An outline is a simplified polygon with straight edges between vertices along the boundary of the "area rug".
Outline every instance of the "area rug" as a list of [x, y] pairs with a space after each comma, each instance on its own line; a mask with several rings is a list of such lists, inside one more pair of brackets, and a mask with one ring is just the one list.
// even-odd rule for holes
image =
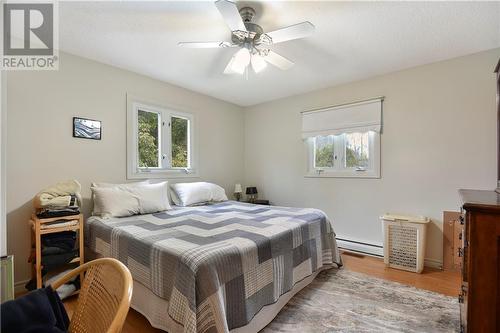
[[459, 331], [459, 307], [457, 298], [451, 297], [389, 281], [375, 278], [343, 269], [330, 269], [319, 274], [311, 284], [293, 297], [273, 321], [260, 332], [266, 333], [283, 332], [317, 333], [336, 332], [354, 332], [358, 333], [369, 332], [420, 332], [431, 333]]

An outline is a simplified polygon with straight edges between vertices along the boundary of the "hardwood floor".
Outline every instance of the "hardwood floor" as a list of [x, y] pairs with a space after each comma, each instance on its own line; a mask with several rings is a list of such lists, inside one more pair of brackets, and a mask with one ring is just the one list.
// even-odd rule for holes
[[362, 256], [343, 252], [342, 257], [346, 269], [375, 277], [393, 281], [423, 289], [432, 291], [450, 296], [458, 296], [461, 283], [460, 278], [460, 272], [445, 271], [424, 267], [424, 271], [420, 274], [390, 268], [386, 268], [382, 259], [369, 256]]
[[[458, 272], [444, 271], [426, 268], [421, 274], [386, 268], [382, 259], [366, 256], [354, 255], [356, 254], [343, 253], [342, 256], [344, 263], [344, 268], [353, 271], [369, 275], [375, 277], [389, 280], [444, 294], [450, 296], [457, 296], [459, 292], [460, 280], [460, 276]], [[130, 309], [124, 326], [122, 332], [127, 333], [141, 332], [142, 333], [158, 333], [163, 331], [153, 328], [149, 323], [146, 318], [133, 309]], [[76, 296], [64, 301], [66, 308], [70, 314], [76, 303]]]

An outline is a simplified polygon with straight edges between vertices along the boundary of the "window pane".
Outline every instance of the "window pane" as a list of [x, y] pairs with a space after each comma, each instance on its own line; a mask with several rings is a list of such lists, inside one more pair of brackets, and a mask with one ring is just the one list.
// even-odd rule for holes
[[159, 125], [159, 114], [157, 113], [150, 112], [139, 110], [138, 113], [138, 143], [139, 167], [159, 167]]
[[315, 138], [315, 168], [332, 168], [334, 159], [334, 136], [330, 135], [331, 136], [319, 136]]
[[183, 167], [187, 168], [189, 166], [188, 159], [188, 119], [180, 118], [176, 117], [172, 117], [171, 120], [172, 149], [172, 167]]
[[367, 168], [369, 164], [369, 131], [364, 133], [349, 133], [345, 134], [345, 157], [346, 167], [351, 168], [360, 167]]

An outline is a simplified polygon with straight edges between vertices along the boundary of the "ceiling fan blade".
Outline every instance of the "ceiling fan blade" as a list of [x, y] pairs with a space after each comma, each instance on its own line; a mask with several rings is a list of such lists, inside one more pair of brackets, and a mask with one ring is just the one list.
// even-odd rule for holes
[[247, 31], [243, 21], [237, 7], [235, 3], [227, 0], [217, 0], [215, 4], [231, 31], [241, 30], [242, 31]]
[[189, 48], [221, 48], [232, 47], [236, 46], [229, 42], [180, 42], [179, 41], [178, 46]]
[[286, 70], [290, 68], [294, 65], [294, 63], [286, 58], [272, 51], [269, 51], [267, 55], [263, 59], [282, 70]]
[[303, 38], [308, 36], [312, 34], [315, 30], [315, 26], [311, 23], [307, 21], [300, 23], [283, 28], [267, 33], [266, 33], [272, 40], [273, 44], [274, 44], [290, 40]]

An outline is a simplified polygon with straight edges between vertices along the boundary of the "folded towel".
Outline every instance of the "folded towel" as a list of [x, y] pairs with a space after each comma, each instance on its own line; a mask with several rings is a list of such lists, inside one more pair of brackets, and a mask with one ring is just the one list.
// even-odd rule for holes
[[36, 196], [35, 199], [34, 204], [35, 208], [40, 208], [49, 206], [57, 208], [60, 208], [70, 206], [73, 197], [71, 195], [61, 196], [53, 196], [49, 194], [45, 193], [42, 193]]
[[1, 323], [1, 333], [58, 333], [67, 332], [69, 325], [69, 319], [63, 304], [60, 299], [57, 293], [49, 286], [49, 287], [36, 290], [14, 300], [5, 302], [0, 305]]
[[61, 221], [57, 221], [46, 223], [41, 224], [40, 227], [42, 229], [49, 229], [58, 228], [62, 227], [75, 226], [79, 224], [79, 220], [59, 220]]
[[35, 208], [41, 208], [49, 206], [64, 207], [72, 205], [72, 196], [76, 196], [79, 203], [81, 203], [81, 186], [79, 182], [75, 180], [68, 180], [56, 184], [39, 192], [34, 198], [33, 203]]
[[64, 284], [60, 286], [57, 290], [57, 293], [61, 300], [63, 300], [68, 297], [72, 295], [77, 289], [75, 284], [71, 283], [67, 283], [69, 284]]
[[[77, 287], [75, 279], [76, 280], [79, 276], [75, 276], [67, 283], [60, 286], [56, 291], [61, 300], [65, 299], [76, 291]], [[53, 276], [45, 281], [45, 286], [47, 286], [51, 285], [65, 275], [70, 272], [71, 272], [71, 268]]]

